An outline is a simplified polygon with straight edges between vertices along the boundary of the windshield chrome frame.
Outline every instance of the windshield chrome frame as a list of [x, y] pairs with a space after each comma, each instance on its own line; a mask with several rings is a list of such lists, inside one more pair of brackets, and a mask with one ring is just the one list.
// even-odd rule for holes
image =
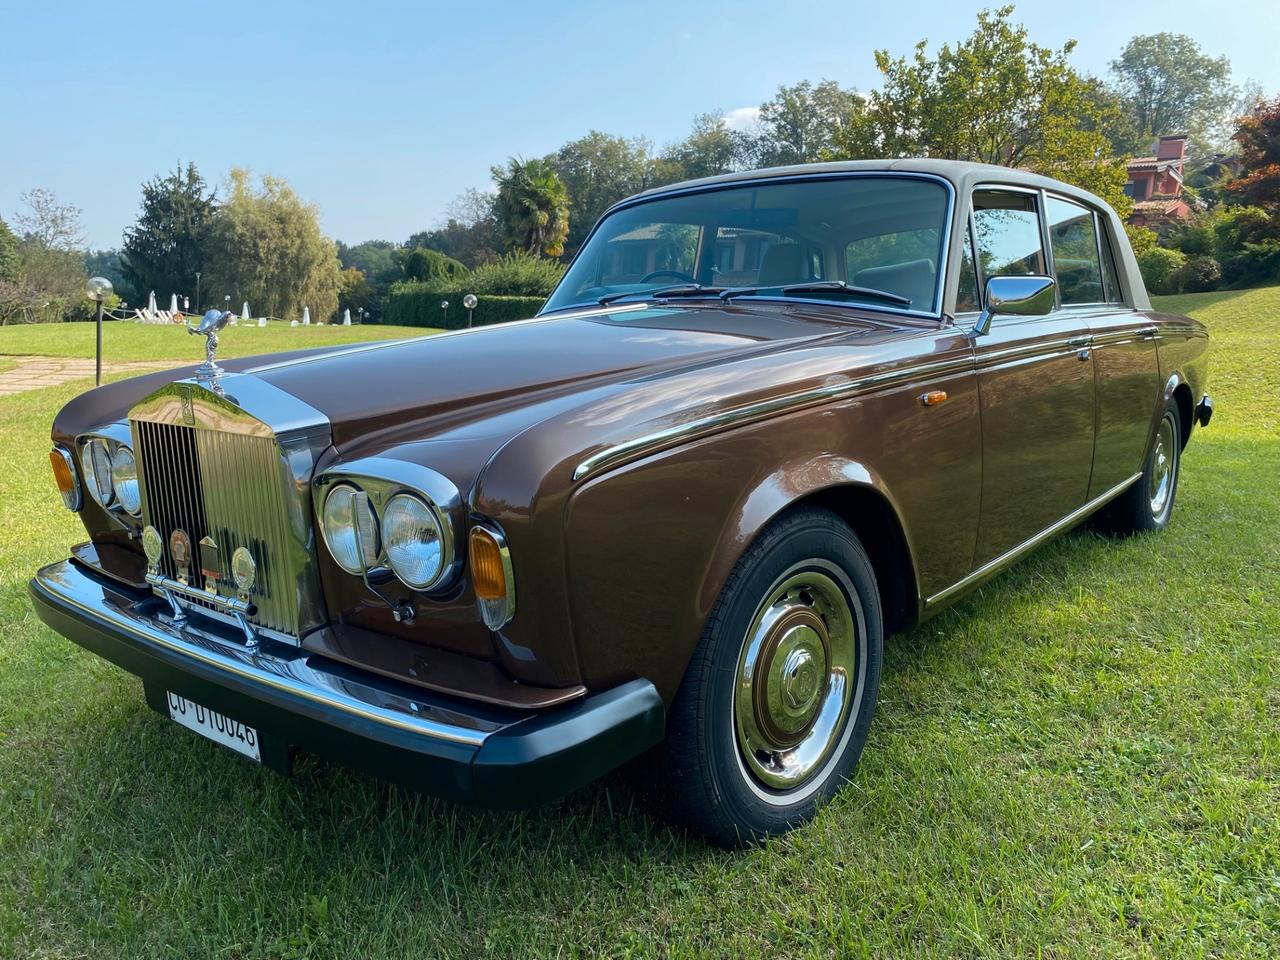
[[[565, 276], [608, 218], [620, 211], [644, 204], [686, 195], [784, 183], [819, 181], [836, 179], [901, 178], [926, 181], [941, 184], [946, 191], [947, 205], [943, 226], [938, 268], [938, 278], [932, 310], [921, 310], [898, 307], [884, 303], [802, 296], [786, 296], [774, 294], [746, 294], [732, 298], [733, 301], [773, 302], [792, 304], [817, 304], [881, 312], [942, 322], [945, 315], [943, 309], [951, 249], [951, 235], [956, 209], [956, 189], [951, 181], [940, 175], [917, 171], [874, 170], [870, 171], [842, 171], [807, 174], [803, 173], [728, 181], [700, 186], [693, 186], [640, 195], [623, 200], [609, 208], [595, 224], [570, 264]], [[594, 299], [548, 309], [544, 306], [536, 316], [551, 316], [565, 311], [598, 305]], [[647, 303], [653, 292], [635, 291], [636, 303]], [[547, 302], [556, 294], [554, 288]]]

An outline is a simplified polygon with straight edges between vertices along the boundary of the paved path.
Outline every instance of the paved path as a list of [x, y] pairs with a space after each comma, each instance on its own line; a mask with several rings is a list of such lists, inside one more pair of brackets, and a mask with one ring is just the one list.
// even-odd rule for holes
[[[94, 359], [33, 356], [0, 356], [0, 361], [17, 361], [17, 367], [0, 373], [0, 396], [6, 396], [29, 390], [58, 385], [75, 380], [94, 377], [95, 363]], [[130, 372], [138, 373], [174, 365], [163, 361], [143, 362], [103, 362], [103, 374]]]

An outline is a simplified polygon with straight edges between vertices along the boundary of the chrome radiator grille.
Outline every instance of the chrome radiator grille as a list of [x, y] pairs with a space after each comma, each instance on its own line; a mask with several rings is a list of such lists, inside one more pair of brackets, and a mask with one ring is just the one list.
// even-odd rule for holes
[[182, 425], [134, 420], [133, 425], [143, 498], [143, 519], [158, 529], [166, 543], [162, 572], [171, 577], [178, 575], [166, 542], [175, 528], [188, 532], [193, 546], [191, 580], [201, 587], [199, 540], [208, 535], [218, 547], [219, 569], [218, 594], [234, 597], [236, 590], [230, 576], [230, 558], [237, 547], [247, 546], [257, 563], [257, 580], [250, 597], [257, 609], [250, 620], [258, 625], [297, 639], [302, 633], [298, 603], [299, 582], [309, 574], [310, 557], [298, 550], [288, 528], [299, 505], [289, 502], [288, 480], [280, 447], [272, 437], [237, 434]]

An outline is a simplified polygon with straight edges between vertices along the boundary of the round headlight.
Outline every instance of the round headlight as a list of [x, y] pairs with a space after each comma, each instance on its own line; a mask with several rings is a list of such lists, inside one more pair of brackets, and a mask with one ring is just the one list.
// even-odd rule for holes
[[398, 493], [389, 500], [383, 512], [382, 533], [388, 563], [399, 578], [412, 588], [421, 589], [429, 588], [440, 578], [446, 563], [446, 545], [440, 521], [435, 511], [418, 497]]
[[139, 515], [141, 510], [140, 491], [135, 457], [127, 446], [119, 446], [111, 462], [111, 481], [114, 494], [120, 505], [131, 514], [135, 516]]
[[113, 498], [112, 481], [112, 459], [105, 440], [95, 438], [86, 442], [82, 449], [82, 470], [89, 490], [95, 501], [104, 507], [110, 506]]
[[[358, 497], [358, 491], [350, 485], [340, 484], [331, 489], [325, 501], [322, 517], [322, 532], [329, 551], [341, 568], [350, 574], [359, 575], [376, 563], [379, 554], [377, 521], [365, 497]], [[364, 510], [357, 510], [358, 501], [364, 504]], [[359, 523], [359, 544], [356, 530]]]

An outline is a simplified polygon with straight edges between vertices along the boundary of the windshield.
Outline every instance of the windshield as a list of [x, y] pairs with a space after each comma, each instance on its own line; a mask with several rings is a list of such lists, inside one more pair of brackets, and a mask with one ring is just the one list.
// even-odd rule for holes
[[671, 296], [746, 296], [820, 299], [864, 307], [934, 313], [937, 309], [949, 192], [937, 181], [897, 175], [863, 176], [750, 184], [712, 189], [639, 203], [611, 214], [598, 226], [545, 306], [543, 312], [650, 293]]

